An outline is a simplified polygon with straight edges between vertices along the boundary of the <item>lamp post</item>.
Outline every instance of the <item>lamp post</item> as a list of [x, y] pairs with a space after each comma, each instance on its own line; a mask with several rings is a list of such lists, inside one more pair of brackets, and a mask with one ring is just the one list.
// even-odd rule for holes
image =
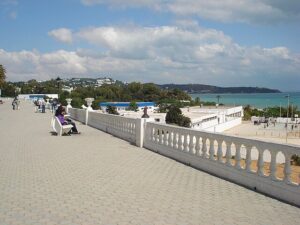
[[289, 116], [289, 107], [290, 95], [289, 94], [284, 97], [286, 97], [288, 102], [287, 103], [287, 119]]
[[219, 95], [216, 96], [217, 100], [217, 106], [219, 106], [219, 99], [222, 97]]
[[281, 101], [280, 103], [280, 119], [281, 117]]
[[287, 99], [288, 100], [287, 105], [287, 113], [286, 128], [286, 142], [287, 144], [288, 136], [288, 125], [289, 111], [289, 105], [290, 95], [289, 94], [285, 96]]
[[293, 121], [293, 102], [291, 102], [291, 118]]

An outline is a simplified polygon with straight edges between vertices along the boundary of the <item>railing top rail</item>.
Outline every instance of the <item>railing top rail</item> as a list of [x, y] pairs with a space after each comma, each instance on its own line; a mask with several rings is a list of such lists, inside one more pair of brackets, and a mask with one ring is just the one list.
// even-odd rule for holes
[[257, 147], [261, 147], [264, 149], [281, 151], [290, 153], [295, 154], [300, 154], [300, 147], [296, 145], [288, 144], [284, 144], [260, 140], [241, 137], [238, 137], [233, 135], [229, 135], [217, 133], [206, 131], [193, 130], [189, 128], [180, 127], [172, 125], [166, 124], [160, 124], [153, 122], [147, 122], [150, 124], [156, 127], [161, 127], [162, 129], [168, 127], [173, 130], [177, 132], [182, 132], [186, 133], [187, 132], [191, 134], [192, 135], [202, 135], [206, 137], [218, 140], [222, 140], [234, 143], [239, 143], [246, 146]]
[[131, 118], [118, 115], [109, 114], [98, 111], [92, 111], [88, 113], [95, 114], [100, 114], [104, 116], [111, 117], [119, 118], [128, 120], [134, 122], [135, 122], [141, 118]]
[[73, 110], [82, 111], [86, 111], [86, 109], [82, 109], [74, 108], [70, 108], [67, 110]]

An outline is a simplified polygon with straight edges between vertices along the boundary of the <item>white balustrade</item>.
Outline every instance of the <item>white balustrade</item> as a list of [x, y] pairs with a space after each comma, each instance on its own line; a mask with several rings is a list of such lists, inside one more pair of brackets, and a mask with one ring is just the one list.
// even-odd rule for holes
[[69, 108], [68, 109], [68, 113], [72, 119], [76, 120], [80, 122], [85, 123], [86, 121], [86, 111], [85, 109]]
[[[184, 163], [232, 181], [258, 191], [266, 194], [300, 206], [300, 188], [299, 183], [292, 182], [291, 177], [291, 168], [290, 161], [293, 154], [300, 155], [300, 148], [296, 146], [280, 144], [214, 133], [206, 132], [168, 125], [150, 122], [146, 123], [146, 119], [136, 119], [80, 109], [69, 108], [69, 113], [73, 119], [83, 122], [83, 124], [88, 117], [87, 124], [91, 126], [136, 144], [137, 146], [146, 148], [155, 151]], [[283, 179], [277, 178], [278, 163], [284, 163]], [[264, 174], [264, 169], [270, 169], [270, 174]], [[279, 155], [283, 155], [285, 160], [278, 160]], [[269, 153], [270, 158], [264, 158], [267, 153]], [[256, 170], [251, 168], [256, 162]], [[267, 164], [270, 168], [265, 168]]]
[[[275, 197], [295, 204], [300, 206], [300, 184], [291, 182], [291, 170], [290, 159], [293, 154], [300, 155], [300, 148], [295, 146], [274, 143], [238, 137], [200, 131], [168, 125], [158, 124], [159, 123], [147, 122], [146, 127], [144, 145], [148, 149], [153, 150], [184, 163], [232, 181]], [[276, 156], [281, 152], [285, 156], [284, 175], [283, 181], [276, 176], [278, 167], [277, 168]], [[264, 161], [264, 151], [269, 151], [271, 155], [270, 161]], [[264, 174], [264, 166], [268, 162], [270, 173], [269, 175]], [[254, 160], [257, 161], [257, 172], [251, 169]], [[251, 158], [255, 150], [258, 152], [258, 158]]]
[[108, 114], [105, 114], [101, 112], [87, 112], [89, 113], [88, 120], [88, 125], [114, 135], [120, 138], [136, 144], [137, 146], [142, 147], [143, 143], [143, 121], [146, 119], [139, 119], [129, 118], [121, 116]]

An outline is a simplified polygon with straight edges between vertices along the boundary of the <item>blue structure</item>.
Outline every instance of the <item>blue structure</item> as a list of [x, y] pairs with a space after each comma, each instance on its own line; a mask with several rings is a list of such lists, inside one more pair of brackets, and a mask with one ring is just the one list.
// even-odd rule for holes
[[[126, 110], [129, 107], [130, 103], [131, 102], [101, 102], [99, 104], [102, 110], [106, 110], [106, 107], [109, 106], [115, 106], [118, 111], [122, 110]], [[138, 110], [142, 110], [147, 106], [149, 110], [153, 110], [155, 103], [153, 102], [136, 102], [137, 106], [138, 106]]]

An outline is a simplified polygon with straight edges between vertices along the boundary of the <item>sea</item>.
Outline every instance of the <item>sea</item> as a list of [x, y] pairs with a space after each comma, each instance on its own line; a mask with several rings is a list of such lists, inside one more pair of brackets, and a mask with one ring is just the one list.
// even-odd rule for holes
[[263, 108], [276, 106], [287, 107], [289, 98], [289, 104], [295, 106], [300, 110], [300, 92], [283, 92], [281, 93], [257, 93], [247, 94], [243, 93], [237, 94], [190, 94], [194, 100], [197, 97], [199, 97], [201, 102], [202, 101], [217, 102], [217, 96], [219, 96], [219, 103], [227, 105], [240, 105], [244, 106], [249, 105], [256, 108], [263, 109]]

